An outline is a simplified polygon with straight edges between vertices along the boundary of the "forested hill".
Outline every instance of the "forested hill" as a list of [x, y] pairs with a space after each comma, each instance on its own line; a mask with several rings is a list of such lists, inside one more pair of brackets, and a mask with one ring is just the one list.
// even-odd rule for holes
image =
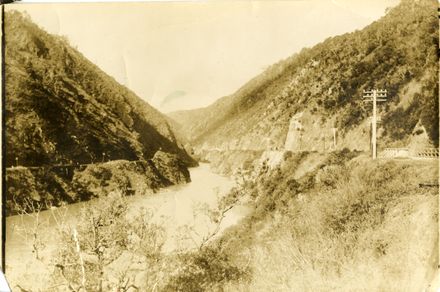
[[[406, 146], [420, 136], [438, 146], [438, 29], [437, 0], [403, 0], [399, 5], [389, 10], [385, 16], [361, 30], [330, 38], [311, 48], [305, 48], [301, 52], [275, 64], [240, 88], [236, 93], [222, 98], [207, 108], [171, 113], [171, 117], [181, 124], [195, 144], [206, 149], [265, 149], [282, 147], [311, 150], [324, 139], [331, 140], [332, 128], [337, 128], [339, 146], [357, 149], [368, 148], [369, 130], [368, 118], [372, 111], [372, 104], [361, 102], [363, 90], [375, 88], [388, 89], [388, 101], [379, 105], [379, 112], [381, 117], [380, 146]], [[302, 132], [298, 135], [290, 133], [296, 130]]]
[[71, 162], [88, 163], [97, 161], [121, 159], [134, 160], [151, 158], [159, 150], [177, 154], [189, 164], [195, 163], [180, 145], [163, 115], [143, 101], [127, 88], [121, 85], [97, 67], [71, 46], [65, 38], [49, 34], [30, 21], [29, 17], [15, 11], [10, 11], [5, 14], [6, 65], [6, 166], [16, 165], [35, 166]]

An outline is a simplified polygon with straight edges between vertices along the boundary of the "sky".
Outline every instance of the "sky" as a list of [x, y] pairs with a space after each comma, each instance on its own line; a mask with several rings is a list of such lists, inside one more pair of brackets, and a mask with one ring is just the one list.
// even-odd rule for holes
[[58, 3], [54, 4], [18, 3], [7, 6], [11, 9], [26, 11], [33, 21], [50, 33], [66, 36], [72, 45], [108, 74], [132, 90], [140, 97], [163, 112], [207, 106], [219, 98], [231, 94], [270, 65], [299, 51], [304, 47], [310, 47], [329, 37], [361, 29], [385, 14], [385, 9], [397, 4], [399, 0], [326, 0], [236, 1], [223, 1], [100, 3]]

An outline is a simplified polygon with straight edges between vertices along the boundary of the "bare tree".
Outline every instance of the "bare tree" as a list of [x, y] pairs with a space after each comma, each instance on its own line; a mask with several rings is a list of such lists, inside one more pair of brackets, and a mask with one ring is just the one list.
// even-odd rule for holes
[[[161, 251], [165, 240], [165, 233], [163, 228], [159, 225], [152, 223], [152, 213], [147, 210], [143, 210], [138, 214], [127, 216], [128, 205], [126, 199], [120, 194], [100, 198], [96, 203], [83, 208], [74, 228], [60, 221], [56, 224], [60, 226], [60, 242], [55, 261], [56, 270], [52, 277], [57, 281], [62, 281], [64, 286], [71, 291], [106, 291], [110, 289], [117, 291], [145, 290], [145, 287], [138, 287], [135, 283], [135, 276], [138, 268], [132, 267], [142, 265], [148, 272], [148, 279], [145, 279], [145, 285], [150, 291], [157, 281], [157, 276], [160, 272]], [[123, 262], [123, 266], [119, 266], [119, 262]]]
[[46, 246], [44, 242], [41, 237], [41, 229], [47, 224], [47, 220], [42, 220], [41, 215], [41, 211], [43, 207], [42, 203], [35, 201], [30, 198], [26, 198], [22, 200], [22, 204], [15, 204], [20, 207], [19, 212], [20, 219], [20, 223], [14, 226], [18, 236], [20, 236], [24, 241], [24, 242], [30, 246], [33, 254], [37, 260], [42, 260], [41, 252]]
[[[233, 207], [237, 205], [241, 198], [237, 189], [233, 189], [225, 196], [220, 196], [219, 192], [217, 192], [217, 201], [214, 207], [210, 207], [208, 203], [198, 203], [193, 206], [193, 216], [195, 224], [197, 225], [197, 221], [202, 221], [207, 228], [207, 229], [200, 230], [194, 225], [191, 226], [187, 225], [182, 228], [181, 232], [183, 240], [190, 240], [197, 249], [201, 250], [220, 232], [222, 224], [228, 213]], [[208, 220], [204, 220], [205, 217]]]

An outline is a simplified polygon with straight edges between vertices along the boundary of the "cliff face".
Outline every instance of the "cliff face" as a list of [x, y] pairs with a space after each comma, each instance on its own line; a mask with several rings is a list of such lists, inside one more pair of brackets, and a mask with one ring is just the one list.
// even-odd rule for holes
[[438, 24], [436, 12], [437, 2], [431, 0], [415, 1], [403, 0], [401, 4], [389, 11], [386, 16], [361, 30], [328, 39], [312, 48], [306, 49], [272, 66], [262, 74], [250, 81], [232, 95], [222, 98], [209, 107], [197, 110], [176, 112], [169, 115], [181, 124], [196, 147], [205, 150], [315, 150], [320, 151], [335, 147], [340, 149], [345, 147], [360, 150], [368, 150], [370, 132], [369, 117], [372, 113], [371, 103], [362, 103], [363, 90], [375, 88], [388, 89], [388, 101], [377, 106], [381, 120], [379, 135], [380, 147], [400, 147], [408, 145], [418, 134], [414, 130], [417, 123], [425, 127], [428, 142], [438, 146], [438, 60], [437, 56], [438, 40]]
[[18, 165], [29, 166], [48, 165], [72, 161], [82, 163], [90, 163], [118, 159], [135, 160], [152, 158], [156, 151], [160, 150], [178, 155], [188, 165], [194, 165], [194, 161], [180, 145], [164, 116], [105, 73], [70, 46], [64, 38], [48, 34], [33, 23], [26, 16], [14, 11], [5, 14], [6, 62], [6, 166]]

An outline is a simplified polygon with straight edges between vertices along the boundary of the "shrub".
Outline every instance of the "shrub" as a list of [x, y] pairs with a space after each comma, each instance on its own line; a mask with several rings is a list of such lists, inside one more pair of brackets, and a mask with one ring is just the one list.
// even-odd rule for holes
[[225, 284], [229, 282], [235, 282], [241, 280], [245, 280], [248, 274], [231, 263], [231, 258], [225, 253], [221, 251], [220, 247], [216, 246], [209, 246], [195, 252], [184, 254], [180, 256], [181, 264], [177, 276], [171, 279], [164, 289], [166, 291], [221, 291]]
[[[75, 227], [60, 225], [60, 241], [54, 262], [56, 268], [53, 275], [53, 281], [73, 291], [85, 290], [92, 291], [106, 291], [110, 289], [120, 289], [131, 286], [136, 288], [133, 278], [137, 271], [132, 266], [136, 263], [141, 263], [144, 270], [148, 272], [147, 279], [157, 278], [160, 266], [154, 266], [161, 258], [161, 251], [165, 238], [163, 228], [151, 222], [151, 213], [144, 210], [130, 219], [127, 213], [128, 209], [126, 199], [119, 193], [113, 193], [108, 196], [100, 198], [93, 206], [89, 205], [82, 209], [79, 221]], [[144, 285], [154, 285], [154, 283], [145, 281]], [[151, 286], [142, 288], [151, 290]]]

